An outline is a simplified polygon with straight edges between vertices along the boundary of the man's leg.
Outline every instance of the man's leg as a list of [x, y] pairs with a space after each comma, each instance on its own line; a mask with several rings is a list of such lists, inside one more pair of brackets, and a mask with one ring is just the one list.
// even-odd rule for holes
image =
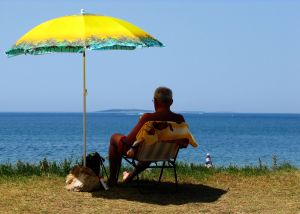
[[117, 184], [117, 180], [119, 171], [121, 165], [122, 155], [119, 151], [118, 146], [119, 148], [119, 144], [118, 144], [120, 140], [124, 135], [118, 134], [113, 134], [111, 137], [110, 141], [109, 150], [109, 166], [110, 170], [109, 185], [112, 186]]

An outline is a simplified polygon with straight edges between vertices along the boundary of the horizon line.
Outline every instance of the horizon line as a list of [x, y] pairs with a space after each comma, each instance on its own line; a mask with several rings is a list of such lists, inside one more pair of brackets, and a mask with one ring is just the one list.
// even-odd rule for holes
[[[300, 112], [248, 112], [220, 111], [211, 111], [191, 110], [181, 110], [179, 111], [175, 111], [176, 114], [176, 112], [181, 113], [191, 113], [210, 114], [285, 114], [296, 115], [300, 115]], [[83, 114], [83, 112], [79, 111], [0, 111], [0, 115], [2, 113], [74, 113]], [[129, 109], [107, 109], [109, 110], [90, 111], [85, 112], [88, 114], [93, 113], [111, 113], [113, 114], [114, 112], [104, 112], [106, 111], [117, 110], [122, 111], [127, 110], [131, 110]], [[140, 109], [142, 111], [147, 111], [145, 112], [140, 112], [143, 113], [147, 113], [148, 111], [148, 110]], [[134, 111], [138, 111], [139, 109], [134, 109]], [[153, 112], [155, 111], [150, 111], [150, 109], [149, 112]], [[119, 113], [120, 112], [116, 112], [115, 113]]]

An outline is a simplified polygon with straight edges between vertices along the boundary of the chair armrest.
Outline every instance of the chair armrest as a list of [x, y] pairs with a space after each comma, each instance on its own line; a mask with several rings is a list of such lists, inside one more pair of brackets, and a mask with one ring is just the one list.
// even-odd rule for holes
[[129, 150], [127, 151], [126, 156], [130, 158], [134, 158], [136, 154], [138, 148], [140, 144], [144, 142], [144, 140], [139, 140], [138, 142], [138, 140], [134, 142]]

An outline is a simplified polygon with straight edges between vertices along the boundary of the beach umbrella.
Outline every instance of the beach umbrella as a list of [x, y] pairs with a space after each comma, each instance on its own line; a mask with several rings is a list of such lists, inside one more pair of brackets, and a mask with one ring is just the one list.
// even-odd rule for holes
[[132, 24], [123, 20], [112, 17], [86, 13], [83, 9], [82, 9], [80, 14], [70, 15], [57, 18], [47, 21], [35, 27], [22, 36], [13, 46], [10, 50], [6, 51], [7, 56], [11, 57], [23, 54], [39, 55], [41, 54], [59, 52], [69, 52], [82, 54], [83, 58], [83, 154], [84, 166], [86, 166], [86, 98], [87, 94], [86, 83], [86, 58], [85, 56], [86, 50], [133, 50], [137, 48], [152, 47], [163, 47], [162, 43], [143, 30]]

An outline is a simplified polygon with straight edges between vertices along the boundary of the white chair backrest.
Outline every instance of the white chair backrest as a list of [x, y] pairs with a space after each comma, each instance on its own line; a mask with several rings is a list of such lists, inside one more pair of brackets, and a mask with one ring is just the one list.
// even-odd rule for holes
[[177, 140], [173, 142], [170, 141], [166, 142], [162, 141], [158, 141], [154, 143], [147, 143], [143, 142], [139, 147], [136, 157], [137, 160], [142, 161], [166, 161], [175, 158], [179, 147], [177, 143], [175, 143], [179, 141]]

